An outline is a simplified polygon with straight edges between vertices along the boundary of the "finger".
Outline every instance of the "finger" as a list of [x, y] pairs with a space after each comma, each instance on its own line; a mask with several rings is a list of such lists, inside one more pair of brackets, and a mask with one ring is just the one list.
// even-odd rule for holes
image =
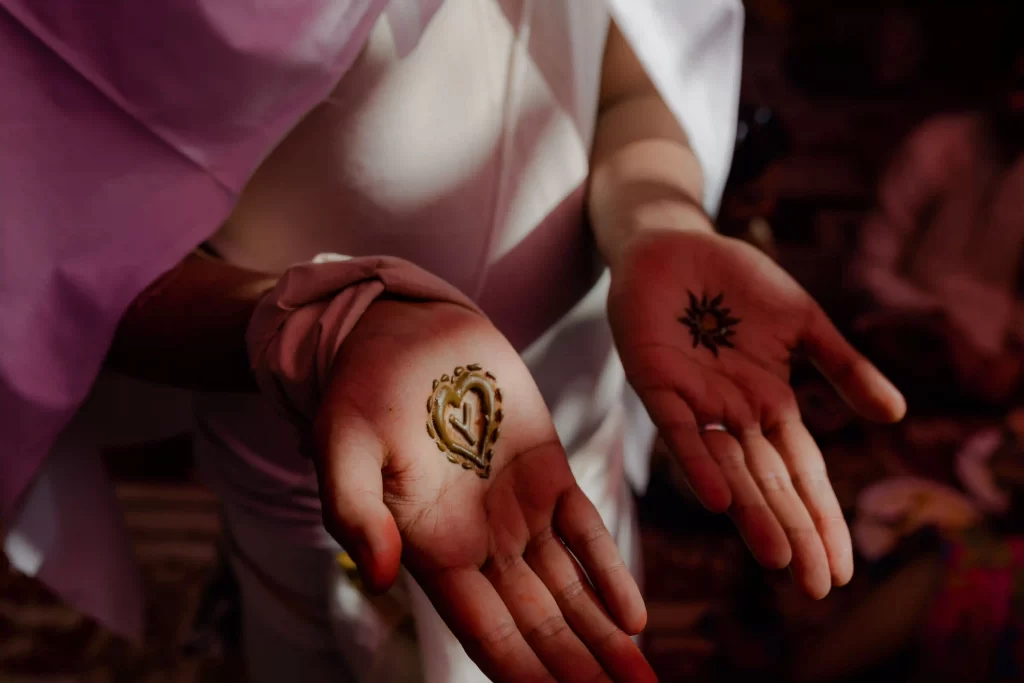
[[358, 416], [342, 418], [342, 412], [333, 412], [326, 422], [318, 421], [316, 433], [318, 475], [325, 527], [355, 560], [364, 584], [371, 592], [384, 592], [395, 582], [400, 568], [402, 545], [396, 522], [383, 501], [383, 484], [381, 470], [384, 454], [383, 446], [370, 426]]
[[569, 625], [554, 597], [521, 555], [504, 556], [492, 556], [480, 571], [490, 581], [508, 609], [520, 632], [544, 665], [559, 681], [578, 680], [609, 680], [603, 674], [603, 667]]
[[524, 638], [506, 604], [483, 574], [474, 567], [451, 568], [431, 577], [417, 577], [434, 606], [470, 656], [488, 678], [497, 683], [517, 683], [522, 680], [531, 683], [554, 683], [555, 679], [547, 669]]
[[531, 538], [524, 555], [526, 562], [549, 589], [566, 621], [615, 681], [657, 681], [656, 676], [634, 641], [613, 621], [593, 589], [587, 577], [565, 545], [550, 526]]
[[802, 340], [804, 347], [813, 362], [852, 408], [866, 418], [880, 422], [898, 422], [906, 412], [906, 402], [901, 393], [874, 365], [852, 347], [820, 308], [816, 307], [813, 317]]
[[841, 507], [829, 480], [823, 457], [816, 443], [800, 419], [782, 418], [768, 429], [766, 435], [781, 455], [790, 473], [795, 488], [817, 528], [828, 558], [833, 584], [840, 586], [849, 582], [854, 572], [852, 544], [849, 528], [843, 515]]
[[782, 527], [767, 503], [747, 467], [744, 453], [738, 441], [730, 433], [715, 431], [704, 433], [702, 438], [708, 450], [719, 464], [732, 492], [733, 500], [729, 513], [754, 557], [765, 567], [771, 569], [782, 569], [790, 564], [792, 553], [788, 540]]
[[741, 445], [747, 455], [748, 467], [766, 502], [786, 534], [792, 552], [791, 571], [796, 582], [813, 598], [819, 599], [828, 594], [832, 584], [829, 562], [824, 545], [812, 518], [794, 487], [789, 471], [782, 457], [759, 430], [753, 429], [743, 433], [740, 438]]
[[682, 466], [687, 482], [701, 503], [710, 511], [720, 513], [728, 510], [732, 497], [729, 487], [718, 465], [708, 452], [700, 436], [696, 419], [693, 412], [679, 394], [670, 389], [648, 389], [640, 395], [651, 418], [669, 447]]
[[[562, 495], [555, 510], [554, 521], [555, 531], [565, 542], [569, 549], [579, 560], [594, 586], [618, 624], [628, 633], [635, 634], [643, 630], [647, 619], [646, 608], [640, 591], [635, 579], [629, 571], [616, 545], [597, 510], [579, 486], [573, 486]], [[539, 530], [531, 529], [531, 534], [535, 535]]]
[[[759, 422], [749, 422], [746, 429], [737, 429], [748, 467], [767, 502], [785, 531], [793, 553], [791, 570], [796, 581], [809, 594], [816, 598], [825, 597], [836, 578], [841, 579], [846, 572], [842, 567], [853, 558], [843, 559], [843, 536], [849, 539], [845, 523], [839, 513], [840, 535], [836, 537], [834, 525], [824, 519], [834, 520], [839, 507], [828, 481], [821, 453], [803, 426], [795, 397], [789, 385], [753, 366], [737, 363], [732, 372], [739, 383], [735, 385], [746, 397], [748, 404], [758, 406]], [[793, 429], [803, 430], [807, 441], [779, 438], [793, 435]], [[808, 499], [802, 494], [808, 485], [814, 487]], [[804, 482], [797, 486], [794, 477], [802, 478]]]

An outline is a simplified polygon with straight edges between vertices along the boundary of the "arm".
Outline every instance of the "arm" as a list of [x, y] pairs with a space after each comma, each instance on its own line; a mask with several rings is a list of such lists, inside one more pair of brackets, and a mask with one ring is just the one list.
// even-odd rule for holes
[[695, 494], [710, 510], [730, 513], [756, 558], [768, 568], [791, 567], [794, 577], [810, 596], [820, 597], [852, 576], [852, 544], [838, 502], [828, 483], [823, 457], [803, 425], [789, 379], [794, 348], [803, 350], [851, 405], [864, 416], [883, 421], [899, 420], [906, 408], [900, 393], [843, 339], [816, 302], [774, 262], [749, 244], [716, 235], [702, 205], [704, 172], [675, 116], [657, 93], [619, 31], [613, 28], [607, 43], [588, 202], [595, 238], [612, 272], [608, 300], [609, 321], [626, 376], [680, 463]]
[[134, 377], [171, 386], [196, 390], [255, 391], [256, 385], [251, 372], [246, 346], [245, 333], [254, 307], [276, 281], [275, 277], [237, 267], [197, 250], [139, 295], [122, 318], [107, 359], [107, 366]]
[[661, 97], [619, 29], [613, 23], [609, 33], [603, 62], [598, 115], [591, 164], [588, 209], [598, 246], [607, 263], [614, 265], [623, 248], [632, 236], [647, 229], [670, 228], [713, 232], [713, 227], [702, 206], [703, 178], [701, 167], [684, 131]]

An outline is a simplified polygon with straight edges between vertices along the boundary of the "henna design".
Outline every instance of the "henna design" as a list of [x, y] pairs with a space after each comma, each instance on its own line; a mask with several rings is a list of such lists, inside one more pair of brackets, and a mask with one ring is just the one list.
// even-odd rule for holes
[[735, 348], [731, 339], [736, 333], [733, 327], [741, 320], [730, 316], [730, 309], [720, 307], [725, 295], [723, 291], [709, 301], [706, 292], [699, 301], [692, 291], [688, 291], [690, 305], [685, 311], [686, 315], [677, 320], [687, 326], [691, 334], [694, 348], [702, 345], [718, 357], [720, 347]]
[[470, 403], [463, 402], [462, 406], [463, 410], [463, 416], [461, 420], [457, 419], [455, 415], [449, 415], [449, 423], [464, 437], [471, 447], [477, 446], [477, 436], [473, 433], [474, 411]]
[[[494, 445], [500, 434], [499, 426], [504, 416], [501, 405], [502, 394], [496, 383], [494, 375], [489, 372], [483, 372], [479, 364], [455, 367], [451, 376], [446, 374], [432, 383], [432, 393], [427, 401], [427, 410], [429, 417], [426, 423], [426, 432], [449, 461], [475, 473], [482, 478], [489, 477]], [[475, 395], [477, 404], [467, 400], [471, 394]]]

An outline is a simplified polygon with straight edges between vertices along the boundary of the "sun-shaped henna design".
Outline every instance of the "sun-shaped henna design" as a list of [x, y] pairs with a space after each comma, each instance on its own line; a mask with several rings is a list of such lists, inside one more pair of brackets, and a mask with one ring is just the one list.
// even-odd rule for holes
[[706, 293], [698, 300], [692, 291], [688, 291], [690, 306], [685, 310], [686, 316], [679, 318], [679, 322], [687, 326], [692, 336], [693, 347], [703, 346], [709, 350], [717, 357], [719, 352], [719, 347], [735, 348], [730, 338], [736, 334], [733, 328], [741, 320], [730, 316], [730, 309], [720, 307], [724, 297], [724, 292], [720, 293], [709, 301]]

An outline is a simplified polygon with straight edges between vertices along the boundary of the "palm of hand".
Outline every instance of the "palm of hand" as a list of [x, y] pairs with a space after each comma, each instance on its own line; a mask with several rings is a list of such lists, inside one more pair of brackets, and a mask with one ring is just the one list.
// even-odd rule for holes
[[[792, 564], [795, 579], [813, 596], [824, 596], [832, 585], [845, 583], [852, 574], [852, 549], [848, 529], [828, 480], [822, 456], [803, 424], [788, 380], [792, 354], [797, 349], [806, 352], [852, 406], [867, 417], [883, 420], [899, 419], [903, 411], [902, 398], [880, 374], [844, 340], [810, 296], [776, 264], [749, 245], [715, 235], [666, 230], [636, 240], [614, 270], [608, 309], [619, 352], [629, 379], [680, 462], [695, 493], [711, 510], [728, 510], [755, 556], [766, 566], [779, 568]], [[704, 425], [721, 425], [725, 430], [701, 430]]]
[[[466, 649], [488, 676], [497, 681], [570, 680], [597, 676], [603, 669], [612, 680], [652, 680], [649, 666], [626, 633], [641, 630], [646, 619], [639, 591], [593, 506], [575, 483], [544, 403], [518, 355], [485, 319], [455, 306], [379, 302], [373, 305], [346, 341], [320, 412], [318, 465], [327, 527], [350, 550], [368, 586], [383, 590], [397, 577], [399, 556]], [[490, 442], [495, 453], [486, 479], [459, 465], [469, 462], [439, 448], [438, 429], [427, 426], [433, 405], [432, 383], [457, 366], [463, 372], [475, 361], [496, 376], [504, 401], [500, 438]], [[476, 407], [461, 424], [471, 440], [486, 437], [489, 427], [482, 416], [495, 414], [468, 396], [463, 403]]]

